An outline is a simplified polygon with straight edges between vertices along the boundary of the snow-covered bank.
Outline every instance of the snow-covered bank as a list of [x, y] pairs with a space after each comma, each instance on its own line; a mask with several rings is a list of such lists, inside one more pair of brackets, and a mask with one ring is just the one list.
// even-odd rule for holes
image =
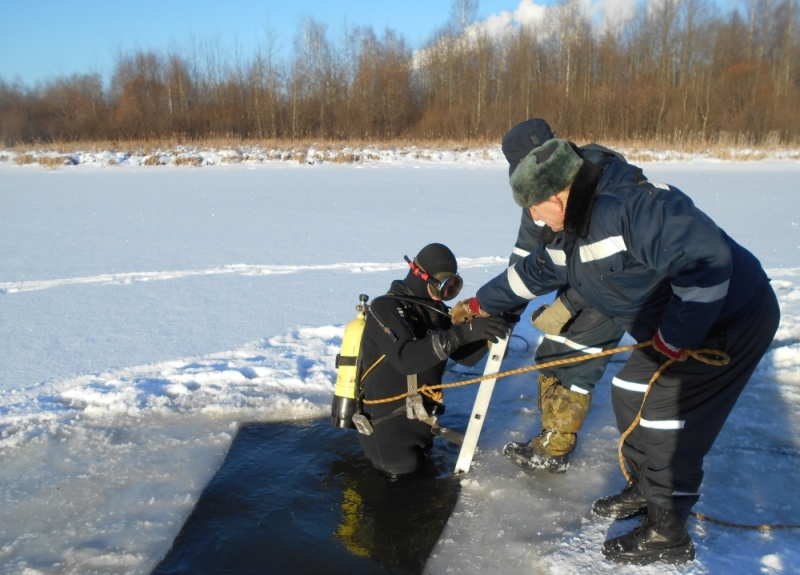
[[247, 345], [242, 348], [200, 357], [179, 359], [46, 383], [25, 389], [3, 391], [3, 410], [0, 416], [0, 456], [9, 449], [40, 439], [62, 436], [63, 431], [87, 420], [103, 420], [119, 416], [138, 417], [198, 413], [244, 421], [286, 420], [317, 417], [323, 414], [322, 406], [330, 402], [332, 391], [331, 379], [335, 379], [334, 357], [341, 344], [341, 327], [303, 328], [294, 333]]
[[[435, 240], [449, 244], [462, 262], [467, 295], [502, 270], [516, 235], [520, 209], [511, 201], [503, 162], [443, 163], [406, 160], [392, 163], [303, 167], [282, 162], [220, 166], [212, 170], [78, 167], [54, 171], [0, 162], [0, 424], [0, 573], [147, 573], [167, 549], [242, 422], [320, 417], [327, 414], [342, 325], [352, 318], [359, 293], [378, 296], [404, 270], [402, 257]], [[795, 162], [726, 163], [701, 161], [645, 166], [649, 178], [678, 185], [768, 267], [784, 313], [779, 334], [709, 459], [700, 511], [734, 521], [790, 523], [800, 516], [798, 464], [800, 411], [800, 201], [796, 191], [800, 165]], [[589, 515], [590, 500], [621, 487], [607, 381], [621, 365], [616, 359], [597, 393], [575, 465], [565, 477], [526, 476], [505, 462], [498, 450], [507, 440], [528, 437], [538, 426], [530, 381], [520, 376], [498, 384], [474, 469], [464, 483], [462, 499], [425, 573], [557, 573], [611, 570], [598, 553], [609, 524]], [[743, 533], [692, 523], [700, 560], [683, 569], [656, 567], [638, 572], [798, 572], [800, 539], [796, 532]], [[507, 367], [529, 364], [540, 335], [524, 321], [515, 332]], [[449, 414], [467, 414], [475, 389], [448, 393]]]
[[[394, 163], [411, 161], [457, 163], [480, 163], [505, 162], [499, 145], [470, 149], [463, 147], [446, 150], [413, 146], [385, 148], [349, 148], [329, 149], [325, 147], [292, 147], [284, 149], [267, 149], [256, 146], [242, 146], [226, 149], [185, 146], [148, 152], [142, 151], [78, 151], [67, 153], [37, 150], [22, 152], [0, 150], [0, 159], [22, 166], [36, 164], [50, 168], [65, 166], [94, 165], [103, 167], [122, 166], [182, 166], [201, 167], [237, 164], [255, 165], [267, 163], [286, 163], [298, 165], [333, 164], [366, 164], [390, 162]], [[786, 157], [792, 157], [793, 151], [789, 150], [781, 153]]]
[[[75, 151], [67, 153], [39, 150], [18, 151], [0, 150], [0, 161], [12, 162], [19, 166], [40, 165], [50, 169], [69, 166], [92, 165], [103, 167], [126, 166], [179, 166], [202, 167], [226, 165], [243, 163], [249, 165], [280, 162], [303, 165], [396, 163], [414, 161], [464, 165], [465, 164], [506, 163], [499, 145], [479, 147], [457, 146], [447, 149], [412, 146], [380, 147], [330, 147], [314, 145], [310, 147], [300, 146], [281, 149], [253, 146], [242, 146], [227, 148], [207, 148], [195, 146], [179, 146], [169, 149], [126, 151], [105, 150], [101, 151]], [[634, 162], [685, 162], [704, 159], [732, 161], [800, 160], [800, 149], [711, 148], [698, 152], [688, 152], [623, 146], [618, 149]]]

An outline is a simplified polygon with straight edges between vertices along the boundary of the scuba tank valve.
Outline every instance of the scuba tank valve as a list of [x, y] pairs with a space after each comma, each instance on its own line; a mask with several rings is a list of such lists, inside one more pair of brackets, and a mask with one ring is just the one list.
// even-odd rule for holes
[[334, 427], [343, 428], [355, 428], [352, 417], [356, 411], [358, 402], [357, 395], [358, 360], [368, 307], [367, 302], [369, 297], [362, 293], [359, 297], [360, 302], [356, 309], [359, 313], [345, 328], [342, 340], [341, 353], [336, 356], [337, 377], [331, 410], [331, 423]]

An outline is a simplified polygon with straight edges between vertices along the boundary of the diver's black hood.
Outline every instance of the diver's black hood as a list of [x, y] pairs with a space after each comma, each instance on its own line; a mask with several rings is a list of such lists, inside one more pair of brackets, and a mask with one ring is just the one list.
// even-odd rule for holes
[[[426, 246], [417, 254], [416, 259], [419, 266], [426, 272], [432, 276], [441, 272], [447, 272], [453, 274], [457, 273], [457, 262], [455, 257], [451, 250], [445, 245], [437, 243], [433, 243]], [[410, 270], [403, 282], [406, 287], [414, 296], [427, 299], [431, 299], [427, 289], [428, 283], [412, 273], [414, 272]]]

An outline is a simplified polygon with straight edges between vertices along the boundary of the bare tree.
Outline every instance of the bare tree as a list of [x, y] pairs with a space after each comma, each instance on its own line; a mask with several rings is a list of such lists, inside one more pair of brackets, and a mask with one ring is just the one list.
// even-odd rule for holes
[[464, 35], [468, 26], [474, 23], [477, 16], [478, 6], [478, 0], [454, 0], [450, 13], [451, 23], [457, 35], [462, 36]]
[[400, 137], [470, 139], [497, 139], [515, 123], [533, 116], [546, 117], [561, 136], [576, 139], [659, 139], [665, 142], [711, 141], [734, 137], [743, 142], [797, 142], [800, 137], [800, 27], [797, 0], [743, 0], [740, 9], [723, 12], [710, 0], [661, 0], [650, 10], [642, 3], [630, 20], [604, 28], [587, 14], [583, 0], [560, 0], [543, 23], [521, 25], [496, 38], [475, 23], [476, 0], [453, 2], [449, 26], [435, 34], [423, 49], [413, 53], [399, 34], [345, 26], [330, 36], [326, 26], [309, 18], [299, 24], [290, 52], [281, 54], [274, 33], [267, 29], [265, 41], [253, 52], [216, 41], [190, 41], [187, 51], [172, 49], [163, 54], [141, 50], [118, 55], [108, 87], [95, 75], [64, 77], [30, 88], [0, 80], [0, 138], [4, 144], [97, 139], [198, 139], [220, 136], [248, 138], [390, 139]]

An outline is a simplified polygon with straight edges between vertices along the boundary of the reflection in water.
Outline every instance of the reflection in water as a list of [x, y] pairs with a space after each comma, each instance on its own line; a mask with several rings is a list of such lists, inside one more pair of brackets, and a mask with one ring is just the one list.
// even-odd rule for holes
[[456, 449], [438, 440], [419, 472], [392, 480], [375, 471], [362, 454], [355, 432], [330, 428], [327, 418], [303, 424], [283, 423], [245, 425], [240, 429], [220, 470], [205, 489], [166, 557], [155, 569], [153, 574], [357, 573], [420, 573], [456, 502], [460, 483], [448, 475], [455, 465]]
[[457, 500], [460, 482], [447, 475], [454, 465], [455, 450], [443, 443], [433, 448], [424, 461], [422, 468], [413, 474], [391, 479], [374, 470], [360, 452], [336, 459], [332, 464], [330, 474], [324, 483], [342, 494], [339, 524], [334, 535], [352, 555], [370, 558], [395, 572], [421, 572], [426, 559], [438, 539]]
[[362, 498], [354, 488], [350, 487], [343, 492], [343, 500], [341, 508], [341, 522], [336, 530], [335, 535], [345, 546], [348, 551], [354, 555], [362, 557], [371, 557], [370, 545], [361, 546], [361, 541], [364, 536], [366, 530], [361, 527], [365, 523], [362, 511]]

